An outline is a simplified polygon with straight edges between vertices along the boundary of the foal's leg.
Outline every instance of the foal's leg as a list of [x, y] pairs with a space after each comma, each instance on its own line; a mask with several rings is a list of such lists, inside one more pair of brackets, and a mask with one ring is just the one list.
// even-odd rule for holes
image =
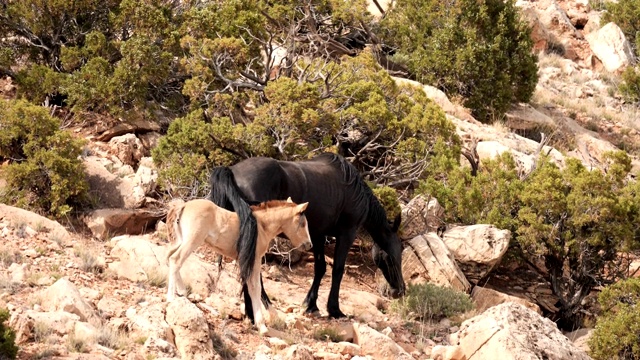
[[[261, 336], [269, 332], [265, 324], [265, 320], [263, 316], [263, 305], [260, 299], [261, 294], [260, 287], [260, 268], [259, 264], [256, 264], [252, 274], [246, 283], [251, 300], [252, 308], [255, 319], [255, 324]], [[246, 303], [245, 308], [249, 307]]]
[[356, 230], [350, 230], [336, 237], [336, 244], [334, 256], [334, 263], [332, 271], [332, 277], [331, 288], [328, 299], [327, 309], [330, 317], [335, 318], [339, 318], [347, 316], [339, 309], [339, 291], [345, 268], [346, 259], [349, 251], [355, 239]]
[[[243, 294], [245, 305], [245, 312], [246, 316], [250, 319], [251, 323], [255, 323], [254, 315], [252, 305], [251, 299], [249, 295], [246, 283], [243, 287]], [[271, 307], [271, 301], [265, 291], [264, 287], [261, 272], [260, 274], [261, 298], [264, 306], [268, 311]]]
[[324, 254], [325, 244], [324, 244], [326, 236], [322, 235], [312, 235], [313, 250], [314, 256], [314, 277], [313, 282], [303, 304], [307, 306], [306, 313], [312, 313], [320, 311], [317, 306], [317, 300], [320, 283], [326, 271], [326, 262]]
[[171, 301], [175, 298], [176, 292], [176, 286], [178, 282], [180, 287], [184, 287], [181, 276], [179, 272], [184, 263], [193, 251], [203, 244], [205, 240], [192, 236], [185, 236], [180, 246], [169, 258], [169, 277], [167, 295], [167, 300]]

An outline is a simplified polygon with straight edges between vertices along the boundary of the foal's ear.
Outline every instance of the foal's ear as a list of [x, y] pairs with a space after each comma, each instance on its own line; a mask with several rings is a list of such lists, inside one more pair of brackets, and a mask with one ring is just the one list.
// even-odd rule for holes
[[293, 203], [292, 198], [290, 197], [288, 197], [286, 201], [286, 202], [291, 203]]
[[399, 229], [401, 222], [401, 214], [398, 214], [395, 218], [392, 226], [392, 230], [393, 232], [397, 232]]
[[299, 213], [301, 213], [305, 211], [306, 210], [309, 203], [307, 202], [305, 202], [305, 203], [297, 205], [297, 209]]

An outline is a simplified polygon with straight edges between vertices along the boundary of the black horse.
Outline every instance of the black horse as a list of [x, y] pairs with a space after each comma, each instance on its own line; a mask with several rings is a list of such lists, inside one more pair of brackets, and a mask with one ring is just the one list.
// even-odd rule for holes
[[[345, 316], [339, 307], [339, 290], [344, 271], [347, 254], [354, 241], [358, 229], [363, 226], [374, 240], [372, 255], [375, 263], [382, 272], [390, 287], [390, 295], [396, 297], [404, 294], [405, 288], [401, 268], [402, 245], [397, 236], [397, 231], [400, 224], [400, 216], [396, 218], [392, 225], [388, 221], [385, 210], [359, 174], [356, 168], [340, 155], [326, 153], [317, 156], [310, 160], [295, 162], [281, 161], [262, 157], [250, 158], [231, 166], [234, 179], [229, 179], [222, 167], [214, 169], [211, 175], [212, 188], [210, 198], [215, 204], [233, 211], [238, 211], [235, 206], [243, 206], [244, 202], [235, 201], [231, 204], [231, 199], [237, 199], [239, 195], [233, 191], [234, 186], [225, 186], [235, 181], [242, 196], [248, 202], [259, 202], [290, 197], [297, 203], [310, 202], [305, 212], [313, 245], [315, 262], [313, 283], [305, 299], [307, 313], [318, 311], [316, 301], [321, 280], [326, 271], [326, 262], [324, 254], [326, 236], [333, 236], [336, 240], [331, 288], [327, 308], [330, 317], [338, 318]], [[263, 300], [268, 307], [270, 303], [263, 288]], [[245, 288], [245, 304], [248, 298]], [[246, 310], [252, 307], [245, 305]]]

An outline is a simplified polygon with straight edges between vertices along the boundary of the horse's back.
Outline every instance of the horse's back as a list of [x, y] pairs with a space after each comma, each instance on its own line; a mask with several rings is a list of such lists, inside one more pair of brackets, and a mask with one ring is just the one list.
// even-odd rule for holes
[[311, 231], [321, 232], [326, 234], [333, 233], [336, 225], [341, 222], [361, 223], [361, 209], [355, 209], [349, 203], [348, 199], [352, 195], [350, 185], [345, 180], [344, 170], [338, 156], [322, 155], [313, 159], [293, 162], [289, 161], [282, 161], [262, 157], [250, 158], [236, 164], [231, 167], [239, 187], [248, 200], [259, 202], [276, 199], [283, 200], [290, 196], [295, 203], [309, 202], [309, 206], [306, 212]]
[[[277, 160], [264, 157], [256, 157], [247, 159], [236, 164], [230, 167], [233, 173], [238, 186], [242, 191], [244, 196], [251, 202], [264, 202], [270, 200], [282, 200], [283, 193], [286, 191], [286, 183], [282, 181], [286, 176], [279, 165]], [[284, 185], [285, 189], [281, 190]]]

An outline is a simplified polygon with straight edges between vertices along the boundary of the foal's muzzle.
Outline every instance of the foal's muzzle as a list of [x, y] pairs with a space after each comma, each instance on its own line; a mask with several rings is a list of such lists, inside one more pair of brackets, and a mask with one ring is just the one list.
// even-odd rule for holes
[[301, 246], [304, 251], [308, 251], [312, 249], [313, 245], [312, 242], [306, 242], [301, 245], [303, 246]]

